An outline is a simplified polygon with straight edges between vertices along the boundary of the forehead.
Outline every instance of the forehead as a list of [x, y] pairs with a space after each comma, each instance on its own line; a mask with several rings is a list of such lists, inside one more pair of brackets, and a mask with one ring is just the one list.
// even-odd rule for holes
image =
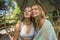
[[31, 8], [30, 7], [26, 7], [25, 10], [31, 10]]
[[37, 5], [33, 5], [32, 8], [32, 9], [37, 8], [39, 7]]

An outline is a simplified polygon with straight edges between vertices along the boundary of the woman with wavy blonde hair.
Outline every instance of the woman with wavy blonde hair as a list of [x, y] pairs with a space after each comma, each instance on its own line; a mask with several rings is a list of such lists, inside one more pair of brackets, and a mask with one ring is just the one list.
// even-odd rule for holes
[[39, 4], [36, 4], [32, 6], [32, 17], [34, 18], [36, 27], [36, 33], [35, 31], [36, 35], [33, 40], [57, 40], [56, 37], [56, 35], [53, 27], [50, 21], [46, 19], [45, 15], [45, 11], [44, 10]]

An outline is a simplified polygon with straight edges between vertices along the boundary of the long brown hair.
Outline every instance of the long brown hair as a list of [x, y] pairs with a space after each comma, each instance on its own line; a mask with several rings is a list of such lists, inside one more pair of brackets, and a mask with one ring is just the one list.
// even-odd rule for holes
[[[24, 11], [25, 9], [21, 12], [21, 22], [24, 21], [25, 17], [24, 19]], [[32, 17], [30, 17], [30, 21], [32, 21]], [[25, 8], [26, 8], [30, 7], [31, 8], [30, 6], [26, 6]]]

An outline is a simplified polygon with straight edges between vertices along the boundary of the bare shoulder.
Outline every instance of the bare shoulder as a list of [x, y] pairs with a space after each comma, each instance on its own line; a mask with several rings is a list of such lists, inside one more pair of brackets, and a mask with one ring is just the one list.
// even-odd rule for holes
[[15, 29], [19, 29], [21, 24], [21, 23], [22, 22], [18, 21], [15, 27]]

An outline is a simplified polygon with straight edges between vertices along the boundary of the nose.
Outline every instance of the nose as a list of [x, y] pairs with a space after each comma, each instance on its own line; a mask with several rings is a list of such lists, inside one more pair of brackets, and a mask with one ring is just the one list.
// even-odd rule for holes
[[28, 13], [28, 11], [25, 12]]
[[27, 10], [26, 12], [28, 12]]

